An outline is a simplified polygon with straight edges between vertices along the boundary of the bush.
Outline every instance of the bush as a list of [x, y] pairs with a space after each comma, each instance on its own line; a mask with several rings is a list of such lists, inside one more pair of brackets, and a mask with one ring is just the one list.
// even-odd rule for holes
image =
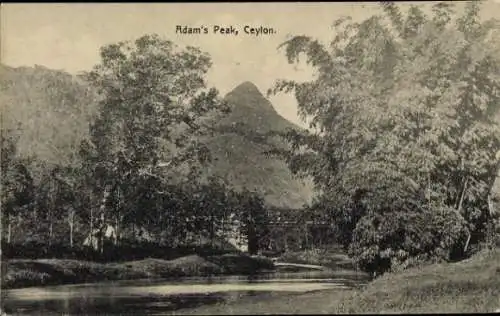
[[361, 218], [353, 233], [353, 238], [349, 248], [349, 254], [360, 269], [371, 273], [380, 274], [390, 270], [399, 270], [427, 262], [448, 261], [464, 256], [463, 246], [467, 237], [466, 221], [453, 209], [445, 207], [438, 207], [432, 210], [426, 210], [419, 212], [399, 211], [392, 211], [384, 213], [371, 213]]
[[210, 245], [187, 245], [172, 247], [158, 243], [148, 242], [139, 242], [122, 240], [119, 245], [114, 245], [106, 242], [103, 253], [86, 246], [71, 246], [61, 243], [49, 245], [36, 241], [32, 241], [25, 243], [18, 243], [14, 244], [10, 243], [2, 242], [2, 254], [4, 258], [11, 259], [69, 259], [105, 262], [140, 260], [148, 258], [154, 258], [170, 260], [189, 255], [196, 254], [200, 256], [216, 255], [230, 253], [231, 251], [211, 247]]
[[37, 241], [31, 241], [24, 243], [10, 243], [2, 242], [2, 253], [5, 258], [18, 259], [56, 258], [63, 259], [93, 259], [99, 255], [91, 249], [86, 247], [78, 246], [71, 247], [68, 245], [60, 243], [50, 245]]
[[50, 278], [50, 276], [48, 273], [29, 270], [20, 270], [13, 273], [7, 274], [2, 282], [2, 286], [8, 288], [15, 284], [16, 286], [20, 287], [24, 287], [41, 285], [45, 285]]

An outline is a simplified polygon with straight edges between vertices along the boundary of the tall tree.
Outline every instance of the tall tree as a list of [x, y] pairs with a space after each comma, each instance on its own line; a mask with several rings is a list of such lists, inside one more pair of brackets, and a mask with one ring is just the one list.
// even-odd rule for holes
[[262, 197], [255, 193], [245, 189], [241, 192], [237, 193], [237, 206], [236, 217], [239, 224], [239, 232], [246, 238], [248, 245], [248, 252], [253, 255], [257, 253], [264, 243], [268, 228], [269, 220], [267, 210], [265, 207]]
[[95, 180], [92, 185], [96, 196], [93, 200], [102, 201], [94, 204], [91, 224], [96, 218], [103, 219], [97, 229], [103, 229], [105, 222], [112, 218], [119, 226], [125, 211], [146, 219], [147, 208], [142, 202], [149, 200], [152, 195], [164, 194], [162, 185], [170, 178], [179, 177], [179, 170], [184, 170], [183, 178], [192, 173], [193, 169], [199, 162], [203, 162], [210, 158], [206, 147], [199, 143], [197, 136], [209, 130], [211, 119], [217, 118], [213, 113], [227, 109], [219, 99], [217, 89], [207, 89], [204, 77], [211, 65], [210, 57], [193, 46], [180, 49], [170, 41], [162, 39], [156, 35], [145, 35], [132, 42], [122, 42], [105, 46], [101, 50], [101, 61], [87, 76], [88, 81], [97, 89], [102, 98], [99, 107], [99, 116], [91, 127], [91, 139], [84, 147], [84, 156], [87, 168]]
[[[337, 224], [354, 259], [367, 269], [383, 265], [380, 260], [387, 262], [385, 269], [424, 253], [446, 259], [459, 247], [466, 251], [471, 241], [476, 242], [484, 236], [484, 226], [489, 220], [487, 198], [491, 191], [498, 165], [496, 154], [500, 148], [500, 131], [495, 116], [498, 112], [499, 94], [500, 40], [496, 21], [479, 21], [479, 2], [470, 2], [461, 16], [455, 15], [453, 3], [436, 3], [430, 15], [414, 5], [405, 13], [393, 3], [382, 3], [383, 14], [375, 15], [357, 24], [347, 19], [336, 21], [337, 31], [329, 49], [318, 41], [300, 35], [283, 44], [290, 63], [296, 62], [301, 54], [305, 54], [310, 65], [316, 69], [317, 76], [313, 81], [302, 83], [284, 80], [278, 81], [273, 92], [286, 91], [295, 93], [301, 115], [311, 119], [312, 132], [289, 132], [286, 136], [293, 146], [294, 152], [282, 152], [293, 171], [313, 177], [320, 196], [318, 201]], [[417, 238], [430, 232], [439, 223], [450, 223], [441, 227], [449, 231], [431, 233], [435, 238]], [[407, 224], [407, 218], [415, 219]]]
[[34, 190], [33, 180], [27, 166], [28, 162], [17, 155], [17, 143], [18, 135], [16, 131], [2, 128], [0, 131], [1, 143], [1, 154], [0, 161], [1, 167], [0, 171], [1, 187], [0, 185], [2, 213], [1, 211], [2, 227], [6, 226], [6, 239], [9, 244], [11, 242], [13, 226], [16, 218], [20, 219], [27, 213], [33, 204]]

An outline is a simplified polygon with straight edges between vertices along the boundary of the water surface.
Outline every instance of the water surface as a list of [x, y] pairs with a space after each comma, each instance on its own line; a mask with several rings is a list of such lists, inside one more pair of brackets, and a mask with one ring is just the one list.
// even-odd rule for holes
[[327, 289], [336, 289], [340, 291], [364, 284], [368, 280], [362, 275], [348, 271], [310, 271], [312, 272], [267, 273], [251, 276], [229, 276], [185, 278], [174, 280], [163, 279], [104, 282], [89, 284], [68, 285], [26, 288], [9, 290], [4, 293], [4, 309], [8, 314], [19, 315], [144, 315], [167, 315], [177, 310], [196, 307], [203, 305], [234, 301], [247, 297], [260, 298], [266, 298], [278, 295], [287, 295]]

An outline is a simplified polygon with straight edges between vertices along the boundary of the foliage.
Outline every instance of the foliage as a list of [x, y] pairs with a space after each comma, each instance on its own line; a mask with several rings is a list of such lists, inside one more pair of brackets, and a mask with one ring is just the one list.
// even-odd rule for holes
[[27, 166], [27, 161], [17, 156], [17, 144], [18, 136], [14, 131], [2, 128], [0, 131], [1, 143], [1, 167], [0, 171], [1, 183], [0, 187], [1, 195], [2, 226], [7, 223], [7, 239], [10, 240], [12, 233], [12, 227], [14, 219], [26, 214], [33, 202], [34, 192], [34, 187], [33, 180]]
[[410, 267], [415, 264], [415, 259], [419, 262], [432, 260], [437, 261], [453, 259], [456, 245], [464, 242], [467, 238], [466, 223], [453, 209], [437, 207], [431, 211], [425, 211], [421, 213], [397, 211], [381, 214], [370, 214], [361, 218], [354, 229], [352, 241], [349, 248], [349, 255], [355, 258], [359, 267], [366, 271], [382, 273], [390, 269], [398, 269]]
[[[65, 212], [72, 213], [66, 207], [73, 202], [65, 201], [68, 193], [57, 179], [58, 170], [77, 169], [80, 163], [78, 152], [80, 142], [88, 136], [88, 123], [94, 112], [96, 95], [80, 78], [61, 71], [51, 70], [41, 66], [12, 68], [1, 64], [0, 88], [2, 92], [0, 97], [2, 121], [2, 175], [17, 173], [17, 178], [2, 177], [2, 194], [22, 190], [25, 202], [11, 200], [10, 216], [2, 217], [3, 231], [3, 237], [7, 239], [44, 239], [50, 243], [60, 229], [67, 235]], [[3, 207], [9, 204], [9, 197], [3, 195], [2, 200], [2, 213], [7, 215], [7, 209]], [[76, 204], [83, 199], [74, 199]], [[77, 190], [71, 189], [74, 195]]]
[[[275, 151], [286, 159], [291, 169], [297, 174], [312, 176], [321, 195], [316, 202], [337, 226], [343, 244], [350, 248], [356, 262], [370, 271], [384, 265], [386, 271], [398, 257], [426, 255], [447, 260], [456, 247], [467, 251], [468, 245], [484, 238], [484, 228], [491, 217], [487, 203], [498, 165], [496, 154], [500, 148], [499, 126], [494, 119], [498, 111], [499, 93], [499, 35], [496, 21], [479, 21], [479, 2], [470, 2], [461, 16], [456, 16], [453, 4], [436, 3], [430, 15], [414, 5], [405, 13], [393, 3], [382, 3], [383, 14], [373, 16], [359, 23], [344, 19], [336, 22], [337, 32], [329, 48], [316, 40], [303, 36], [297, 36], [283, 44], [290, 63], [296, 62], [303, 53], [307, 56], [307, 61], [316, 71], [316, 78], [310, 82], [278, 81], [273, 92], [293, 92], [298, 102], [300, 115], [311, 118], [311, 132], [290, 132], [285, 135], [292, 145], [292, 152]], [[432, 229], [440, 222], [451, 223], [443, 233]]]
[[257, 258], [239, 254], [237, 255], [192, 255], [169, 260], [148, 258], [134, 261], [102, 263], [85, 260], [53, 259], [37, 260], [20, 260], [16, 259], [7, 261], [5, 266], [4, 282], [2, 282], [2, 289], [20, 288], [32, 286], [39, 286], [96, 282], [115, 280], [127, 280], [151, 278], [155, 279], [171, 277], [189, 277], [217, 275], [232, 273], [240, 275], [251, 275], [260, 270], [272, 268], [273, 264], [269, 259]]
[[[207, 91], [204, 76], [211, 65], [210, 56], [191, 46], [181, 50], [171, 42], [154, 35], [145, 35], [132, 42], [122, 42], [105, 46], [101, 50], [101, 62], [85, 77], [103, 98], [98, 105], [99, 115], [90, 128], [90, 142], [84, 143], [81, 151], [85, 169], [90, 176], [89, 181], [92, 190], [95, 212], [94, 218], [98, 218], [97, 228], [102, 230], [106, 221], [112, 218], [117, 228], [127, 219], [135, 221], [139, 225], [147, 223], [156, 224], [164, 218], [190, 218], [189, 214], [176, 213], [158, 217], [154, 210], [160, 211], [169, 193], [165, 191], [174, 174], [180, 172], [192, 179], [197, 178], [196, 167], [210, 159], [209, 150], [194, 137], [207, 132], [214, 117], [208, 115], [217, 110], [225, 110], [224, 105], [218, 98], [218, 92], [213, 88]], [[178, 211], [170, 207], [167, 212]]]
[[42, 66], [12, 68], [0, 64], [0, 70], [3, 74], [0, 78], [0, 109], [2, 113], [2, 128], [19, 131], [17, 146], [17, 151], [20, 156], [31, 159], [30, 166], [35, 181], [39, 183], [39, 175], [43, 173], [46, 168], [56, 165], [78, 165], [79, 159], [78, 153], [80, 142], [88, 136], [88, 122], [94, 116], [97, 97], [94, 91], [80, 78], [61, 71], [48, 69]]
[[[1, 99], [7, 110], [2, 112], [8, 124], [2, 126], [2, 205], [5, 209], [2, 224], [8, 227], [1, 236], [21, 248], [33, 242], [40, 242], [40, 253], [53, 254], [50, 249], [72, 249], [77, 253], [83, 244], [88, 246], [98, 243], [100, 256], [104, 258], [127, 240], [154, 242], [167, 247], [181, 247], [209, 242], [213, 248], [222, 244], [223, 237], [231, 230], [235, 216], [244, 209], [237, 203], [247, 203], [243, 195], [236, 194], [228, 184], [216, 177], [208, 176], [201, 171], [211, 159], [211, 154], [204, 142], [215, 130], [216, 124], [229, 110], [226, 102], [220, 99], [216, 88], [206, 88], [205, 75], [211, 66], [210, 56], [194, 47], [179, 48], [174, 43], [154, 35], [145, 35], [134, 41], [111, 44], [101, 48], [101, 61], [90, 72], [75, 76], [41, 67], [16, 69], [2, 66], [7, 75], [1, 82], [2, 91], [6, 92]], [[47, 110], [46, 120], [37, 130], [26, 125], [26, 115], [37, 117], [34, 106]], [[106, 251], [104, 237], [110, 226], [114, 237]], [[47, 151], [29, 147], [38, 141]], [[33, 135], [35, 130], [41, 133], [43, 141]], [[62, 133], [53, 132], [54, 127], [61, 127]]]
[[[2, 203], [12, 203], [11, 215], [2, 217], [2, 237], [18, 245], [41, 240], [45, 250], [61, 243], [74, 250], [84, 244], [104, 244], [106, 231], [112, 235], [106, 247], [116, 248], [127, 239], [158, 242], [173, 246], [191, 243], [218, 245], [234, 228], [233, 223], [245, 199], [242, 194], [231, 200], [232, 190], [258, 190], [258, 194], [265, 197], [265, 203], [298, 206], [306, 200], [311, 191], [293, 178], [283, 161], [263, 156], [263, 152], [268, 147], [265, 132], [274, 128], [297, 127], [281, 117], [251, 82], [242, 83], [221, 101], [215, 89], [207, 89], [204, 77], [211, 64], [209, 56], [194, 47], [181, 48], [155, 35], [145, 35], [135, 41], [111, 44], [101, 48], [101, 61], [90, 71], [76, 76], [39, 66], [14, 68], [1, 65], [0, 94], [2, 129], [9, 130], [9, 141], [15, 142], [15, 158], [2, 159], [2, 172], [16, 173], [16, 166], [24, 166], [19, 176], [3, 177]], [[26, 196], [26, 203], [6, 195], [17, 190]]]
[[251, 254], [256, 254], [258, 250], [264, 248], [265, 241], [264, 237], [268, 234], [268, 224], [269, 220], [267, 210], [264, 205], [263, 199], [257, 194], [247, 190], [235, 193], [233, 197], [236, 199], [235, 204], [236, 209], [233, 214], [236, 214], [236, 220], [239, 224], [239, 231], [248, 239], [248, 252]]
[[218, 133], [206, 139], [206, 143], [210, 150], [212, 157], [212, 162], [205, 172], [225, 179], [236, 189], [240, 191], [246, 189], [257, 192], [264, 197], [267, 206], [299, 209], [302, 205], [310, 202], [312, 194], [312, 186], [310, 182], [295, 178], [283, 160], [265, 155], [265, 152], [274, 146], [282, 147], [287, 145], [281, 138], [269, 136], [268, 132], [290, 129], [301, 129], [278, 114], [271, 103], [266, 99], [255, 85], [249, 82], [245, 82], [238, 85], [223, 98], [231, 109], [229, 114], [216, 123], [215, 127]]

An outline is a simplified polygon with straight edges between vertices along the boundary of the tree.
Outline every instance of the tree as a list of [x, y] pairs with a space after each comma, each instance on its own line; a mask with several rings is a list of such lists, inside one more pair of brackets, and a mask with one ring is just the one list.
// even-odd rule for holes
[[251, 254], [256, 254], [262, 246], [267, 233], [269, 219], [268, 221], [267, 210], [265, 207], [263, 198], [256, 193], [246, 190], [236, 193], [237, 201], [236, 211], [235, 211], [240, 233], [248, 240], [248, 252]]
[[[284, 80], [279, 81], [271, 92], [294, 92], [299, 105], [299, 115], [311, 118], [311, 131], [301, 132], [290, 131], [285, 136], [292, 144], [292, 152], [275, 151], [285, 158], [295, 174], [312, 176], [320, 195], [317, 202], [332, 219], [343, 237], [341, 241], [349, 248], [354, 260], [370, 271], [384, 258], [388, 259], [385, 269], [422, 254], [430, 254], [446, 260], [460, 247], [466, 253], [470, 243], [480, 241], [484, 236], [485, 225], [490, 220], [487, 203], [498, 167], [498, 159], [494, 156], [500, 148], [499, 126], [495, 119], [499, 101], [499, 35], [496, 21], [479, 21], [479, 2], [470, 2], [461, 16], [455, 15], [453, 3], [436, 3], [430, 16], [417, 6], [411, 6], [405, 15], [394, 3], [382, 3], [383, 12], [356, 24], [348, 19], [336, 21], [337, 32], [329, 49], [316, 40], [300, 35], [283, 44], [290, 64], [296, 62], [301, 54], [306, 54], [308, 63], [316, 70], [316, 78], [310, 82], [300, 83]], [[430, 231], [432, 226], [443, 221], [453, 223], [444, 234]], [[424, 241], [414, 237], [414, 233], [419, 235], [431, 233], [434, 241], [424, 247]], [[410, 246], [411, 242], [398, 242], [397, 236], [423, 244]], [[419, 218], [404, 225], [407, 218]], [[394, 227], [404, 227], [396, 232]]]
[[[88, 136], [88, 121], [95, 109], [95, 95], [92, 89], [79, 78], [61, 71], [50, 70], [42, 66], [12, 68], [2, 64], [2, 78], [0, 82], [1, 95], [2, 131], [4, 136], [15, 142], [14, 160], [6, 159], [3, 163], [12, 166], [22, 164], [25, 169], [22, 173], [29, 174], [32, 194], [30, 203], [22, 207], [23, 212], [18, 212], [14, 218], [18, 227], [18, 231], [23, 231], [23, 241], [33, 239], [37, 241], [49, 236], [48, 240], [56, 240], [63, 235], [66, 240], [67, 230], [63, 232], [62, 218], [67, 216], [72, 226], [78, 223], [77, 209], [69, 206], [74, 203], [66, 200], [77, 193], [78, 188], [70, 188], [62, 182], [80, 183], [77, 178], [73, 179], [72, 175], [62, 174], [61, 170], [70, 169], [78, 170], [81, 162], [78, 153], [81, 141]], [[69, 232], [70, 244], [72, 239], [71, 226]], [[79, 204], [82, 199], [77, 199], [75, 203]]]
[[64, 167], [56, 167], [52, 172], [52, 180], [57, 188], [56, 204], [62, 216], [66, 217], [66, 221], [68, 225], [69, 235], [69, 243], [70, 247], [74, 247], [74, 240], [75, 228], [77, 221], [83, 213], [82, 211], [88, 208], [85, 191], [85, 185], [84, 180], [81, 174], [81, 168], [77, 167], [68, 166]]
[[7, 228], [7, 242], [11, 243], [12, 229], [15, 217], [21, 218], [32, 205], [34, 189], [33, 180], [26, 166], [28, 162], [17, 156], [17, 141], [18, 137], [15, 131], [2, 128], [0, 132], [1, 142], [1, 167], [0, 171], [1, 179], [1, 189], [2, 223], [2, 228], [6, 222]]
[[229, 218], [227, 192], [229, 189], [220, 179], [213, 177], [208, 179], [207, 183], [195, 187], [195, 193], [192, 197], [196, 205], [193, 206], [194, 217], [196, 218], [195, 230], [202, 236], [208, 237], [213, 248], [217, 237], [224, 233], [224, 221]]
[[217, 118], [217, 113], [228, 108], [220, 101], [216, 88], [207, 89], [204, 77], [211, 65], [210, 57], [193, 46], [181, 50], [170, 41], [162, 39], [156, 35], [145, 35], [132, 42], [122, 42], [105, 46], [101, 50], [101, 61], [86, 77], [92, 86], [97, 89], [101, 98], [98, 108], [99, 116], [91, 126], [90, 141], [83, 144], [82, 152], [86, 170], [92, 175], [93, 201], [92, 214], [90, 222], [92, 236], [96, 218], [102, 219], [97, 230], [102, 230], [109, 219], [113, 218], [117, 227], [126, 216], [145, 220], [151, 218], [149, 209], [155, 209], [157, 198], [169, 193], [164, 191], [167, 181], [178, 181], [192, 175], [197, 166], [210, 158], [207, 148], [198, 141], [198, 136], [209, 131], [212, 120]]

